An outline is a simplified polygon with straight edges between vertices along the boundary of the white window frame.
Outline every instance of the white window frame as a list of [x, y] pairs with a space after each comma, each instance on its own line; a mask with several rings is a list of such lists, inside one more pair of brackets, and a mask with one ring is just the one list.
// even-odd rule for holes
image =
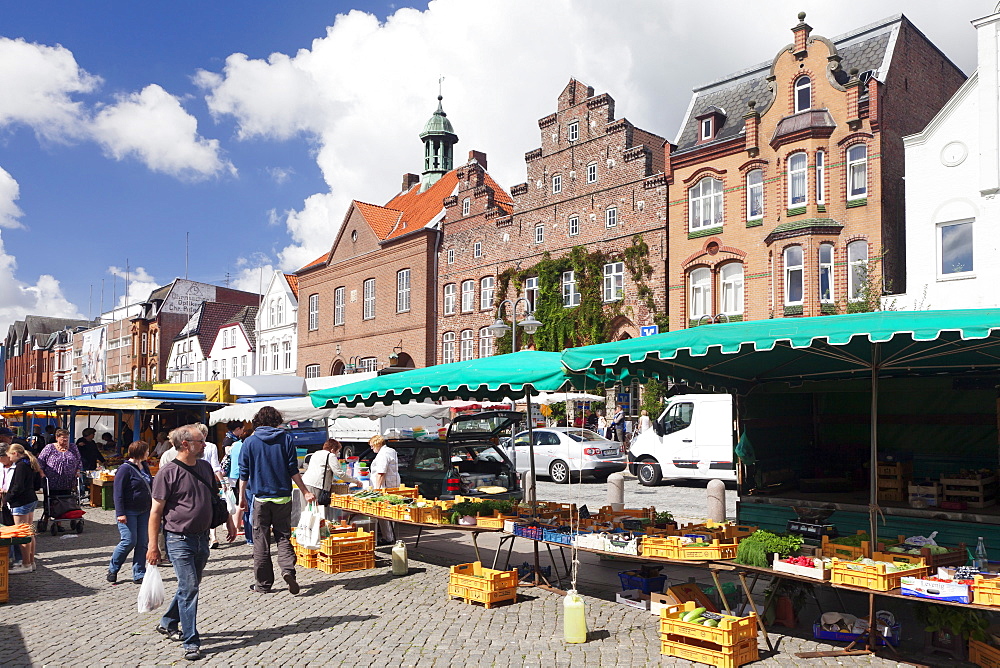
[[561, 174], [556, 174], [551, 177], [551, 190], [552, 194], [560, 194], [562, 189], [561, 184]]
[[375, 278], [364, 279], [363, 286], [363, 320], [375, 319], [375, 300], [376, 296], [375, 287]]
[[[869, 256], [868, 242], [864, 240], [857, 240], [847, 244], [848, 274], [848, 297], [851, 302], [860, 301], [863, 297], [862, 289], [867, 279], [867, 272]], [[856, 250], [863, 249], [863, 256], [858, 257]]]
[[537, 224], [534, 229], [534, 243], [539, 244], [544, 242], [544, 230], [545, 232], [544, 224]]
[[443, 295], [443, 307], [445, 315], [452, 315], [456, 313], [456, 295], [457, 287], [455, 283], [449, 283], [444, 286]]
[[805, 206], [808, 199], [808, 158], [806, 152], [796, 152], [789, 155], [786, 160], [788, 179], [788, 209]]
[[595, 162], [587, 165], [587, 183], [589, 184], [596, 183], [598, 179], [597, 168], [597, 163]]
[[610, 206], [605, 211], [605, 225], [608, 229], [616, 227], [618, 225], [617, 206]]
[[570, 270], [562, 273], [561, 278], [561, 287], [562, 301], [564, 308], [574, 307], [580, 305], [581, 301], [581, 294], [577, 289], [575, 277], [575, 271]]
[[[970, 278], [975, 276], [975, 219], [969, 218], [969, 219], [949, 221], [937, 224], [936, 229], [937, 263], [937, 274], [938, 280], [951, 280], [963, 278]], [[943, 266], [944, 232], [945, 228], [957, 227], [966, 225], [970, 226], [971, 240], [972, 266], [967, 270], [948, 272], [943, 272]]]
[[[784, 306], [794, 306], [803, 304], [805, 280], [804, 279], [804, 247], [797, 245], [793, 245], [785, 248], [782, 255], [783, 263], [784, 287]], [[799, 289], [800, 296], [798, 300], [791, 299], [791, 287], [796, 281]], [[798, 253], [798, 264], [790, 264], [790, 255], [796, 252]]]
[[719, 270], [720, 292], [721, 301], [720, 305], [722, 313], [728, 316], [742, 315], [744, 308], [744, 265], [739, 262], [730, 262], [721, 266]]
[[409, 312], [411, 307], [411, 286], [410, 282], [411, 272], [409, 268], [397, 271], [397, 313], [402, 313]]
[[148, 346], [148, 334], [144, 332], [141, 335], [141, 354], [147, 354]]
[[445, 332], [442, 337], [442, 363], [451, 363], [455, 361], [456, 334], [453, 332]]
[[281, 325], [283, 322], [283, 300], [280, 296], [276, 301], [276, 324]]
[[315, 378], [319, 377], [320, 373], [320, 365], [316, 364], [310, 364], [305, 367], [305, 378]]
[[579, 121], [573, 121], [568, 124], [567, 129], [567, 137], [569, 141], [577, 141], [579, 138]]
[[[277, 342], [270, 343], [272, 370], [277, 371], [279, 370], [279, 363], [280, 359], [279, 350], [279, 346]], [[225, 364], [225, 360], [223, 360], [223, 369]]]
[[472, 329], [461, 330], [460, 338], [459, 353], [459, 361], [466, 361], [474, 359], [476, 345], [475, 342], [474, 333]]
[[488, 326], [484, 327], [479, 330], [479, 358], [486, 358], [494, 355], [494, 337]]
[[[835, 246], [831, 243], [820, 243], [818, 253], [818, 281], [817, 285], [819, 298], [820, 303], [834, 303], [835, 299]], [[824, 297], [824, 276], [826, 279], [828, 294]], [[824, 253], [828, 253], [827, 258], [824, 258]]]
[[284, 359], [284, 369], [292, 369], [292, 347], [290, 341], [287, 340], [282, 342], [282, 351]]
[[[804, 75], [796, 79], [794, 85], [794, 111], [796, 113], [808, 110], [812, 108], [811, 81], [810, 76]], [[803, 92], [806, 96], [805, 105], [801, 104], [802, 100], [800, 99]]]
[[482, 241], [476, 241], [473, 245], [473, 256], [478, 259], [482, 257]]
[[267, 345], [263, 343], [260, 347], [260, 353], [259, 351], [260, 359], [259, 365], [261, 373], [268, 371], [267, 358]]
[[624, 297], [624, 262], [614, 262], [603, 265], [603, 301], [606, 303], [622, 300]]
[[[764, 215], [764, 202], [763, 169], [753, 169], [747, 173], [746, 180], [747, 204], [747, 220], [749, 221], [762, 219]], [[753, 207], [755, 196], [758, 202], [759, 210], [755, 214]]]
[[248, 376], [248, 355], [242, 355], [240, 359], [241, 372], [241, 376]]
[[819, 150], [816, 154], [816, 202], [821, 205], [825, 203], [825, 155], [825, 151]]
[[462, 282], [461, 287], [461, 303], [460, 301], [461, 312], [465, 313], [474, 311], [475, 306], [475, 281], [470, 279]]
[[579, 216], [574, 215], [569, 217], [568, 224], [568, 230], [569, 236], [575, 236], [579, 235], [580, 230], [579, 221]]
[[706, 315], [711, 315], [712, 305], [712, 285], [713, 279], [711, 269], [707, 267], [698, 267], [691, 270], [688, 275], [689, 291], [689, 320], [696, 320]]
[[539, 278], [536, 276], [525, 278], [524, 289], [525, 297], [529, 303], [531, 312], [532, 312], [536, 309], [539, 292]]
[[467, 197], [462, 200], [462, 216], [468, 216], [470, 212], [471, 208], [471, 198]]
[[275, 300], [271, 299], [269, 302], [269, 316], [268, 325], [273, 327], [276, 323], [276, 311]]
[[700, 120], [700, 132], [701, 140], [710, 140], [713, 136], [713, 125], [714, 127], [713, 119], [711, 117]]
[[[723, 225], [723, 181], [712, 176], [705, 176], [689, 190], [689, 231], [718, 227]], [[708, 217], [702, 214], [707, 210], [709, 214]]]
[[345, 286], [340, 286], [335, 289], [334, 294], [334, 326], [340, 326], [345, 324]]
[[363, 372], [370, 372], [377, 371], [379, 366], [377, 357], [367, 357], [359, 359], [358, 369]]
[[487, 276], [480, 279], [480, 309], [485, 310], [492, 309], [495, 296], [495, 276]]
[[448, 265], [454, 264], [455, 260], [455, 249], [448, 249], [446, 252], [446, 261]]
[[308, 296], [308, 331], [315, 331], [318, 329], [319, 315], [319, 307], [318, 303], [319, 295], [315, 293]]
[[[847, 177], [846, 188], [848, 201], [867, 198], [868, 191], [867, 186], [867, 167], [868, 160], [866, 144], [856, 144], [846, 149], [846, 173]], [[862, 157], [857, 157], [860, 152]]]

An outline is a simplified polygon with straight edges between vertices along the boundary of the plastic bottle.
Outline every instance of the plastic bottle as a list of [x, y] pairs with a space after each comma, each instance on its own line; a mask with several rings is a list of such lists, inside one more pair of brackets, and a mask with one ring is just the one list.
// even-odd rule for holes
[[569, 643], [585, 643], [587, 639], [587, 627], [585, 611], [585, 604], [581, 596], [574, 590], [568, 590], [564, 600], [564, 642]]
[[988, 557], [983, 537], [978, 537], [978, 541], [975, 553], [975, 565], [980, 572], [988, 572]]
[[402, 540], [398, 540], [392, 549], [391, 554], [392, 568], [391, 566], [392, 575], [397, 576], [403, 576], [408, 574], [408, 562], [407, 549], [405, 544]]

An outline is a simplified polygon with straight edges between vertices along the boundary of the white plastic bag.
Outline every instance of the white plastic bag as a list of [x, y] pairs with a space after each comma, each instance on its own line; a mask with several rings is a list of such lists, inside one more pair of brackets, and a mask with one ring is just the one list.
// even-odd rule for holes
[[165, 591], [161, 575], [157, 566], [147, 564], [147, 568], [138, 595], [138, 612], [143, 613], [155, 611], [163, 605], [165, 598]]
[[907, 544], [920, 547], [927, 546], [937, 546], [935, 539], [938, 532], [934, 531], [929, 537], [921, 536], [914, 536], [907, 538], [904, 542]]
[[323, 518], [322, 514], [318, 513], [314, 503], [310, 503], [301, 513], [296, 529], [295, 537], [298, 544], [306, 549], [320, 549], [321, 538], [321, 522]]
[[236, 513], [238, 509], [238, 506], [235, 495], [232, 489], [226, 488], [222, 494], [224, 500], [226, 501], [229, 514], [232, 515]]

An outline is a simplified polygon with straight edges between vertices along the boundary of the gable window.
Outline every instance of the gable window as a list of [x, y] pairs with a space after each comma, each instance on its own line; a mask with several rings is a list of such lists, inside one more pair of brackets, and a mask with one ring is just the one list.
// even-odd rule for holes
[[801, 152], [790, 155], [787, 160], [789, 185], [789, 196], [788, 203], [790, 208], [800, 206], [805, 204], [807, 195], [807, 158], [805, 152]]
[[612, 206], [605, 210], [605, 220], [606, 228], [612, 228], [617, 226], [617, 207]]
[[473, 254], [474, 258], [482, 258], [482, 242], [478, 241], [473, 244]]
[[701, 140], [708, 140], [712, 138], [713, 134], [713, 118], [706, 118], [700, 121], [701, 135]]
[[554, 175], [551, 180], [552, 186], [552, 193], [557, 194], [561, 192], [561, 175]]
[[475, 288], [474, 281], [470, 280], [462, 281], [461, 288], [461, 308], [462, 312], [469, 312], [473, 310], [475, 301]]
[[473, 334], [473, 330], [469, 329], [461, 331], [460, 344], [460, 361], [465, 361], [474, 359], [475, 344]]
[[597, 163], [591, 163], [587, 165], [587, 183], [597, 183]]
[[308, 299], [308, 328], [310, 331], [314, 331], [318, 329], [319, 310], [318, 301], [318, 294], [311, 294]]
[[268, 324], [273, 327], [276, 323], [276, 309], [275, 302], [273, 299], [269, 301], [269, 319]]
[[345, 287], [342, 286], [335, 289], [334, 296], [334, 325], [344, 325], [345, 321], [345, 306], [344, 302], [345, 296]]
[[276, 324], [283, 324], [283, 299], [279, 297], [276, 301]]
[[834, 260], [834, 248], [833, 244], [825, 243], [819, 245], [819, 295], [821, 303], [832, 303], [834, 300], [833, 280]]
[[484, 310], [491, 309], [494, 301], [495, 281], [495, 277], [491, 276], [487, 276], [482, 278], [480, 282], [480, 309]]
[[482, 358], [493, 356], [494, 352], [494, 338], [492, 333], [488, 327], [484, 327], [479, 330], [479, 357]]
[[743, 313], [744, 299], [744, 270], [743, 265], [737, 262], [732, 262], [722, 266], [720, 271], [722, 312], [727, 315], [738, 315]]
[[785, 288], [784, 301], [785, 305], [801, 305], [803, 300], [803, 255], [801, 246], [790, 246], [784, 250], [784, 278]]
[[448, 249], [446, 254], [447, 260], [447, 264], [454, 264], [455, 260], [455, 249]]
[[570, 236], [575, 236], [579, 234], [579, 216], [570, 216], [568, 223], [568, 231]]
[[404, 269], [397, 272], [397, 313], [408, 312], [410, 309], [411, 296], [410, 273], [410, 269]]
[[318, 378], [320, 374], [320, 366], [317, 364], [313, 364], [305, 366], [305, 378]]
[[973, 260], [973, 221], [968, 221], [942, 224], [938, 226], [938, 240], [940, 263], [939, 275], [944, 276], [954, 276], [971, 273], [974, 269]]
[[442, 339], [442, 363], [451, 363], [455, 361], [455, 351], [456, 337], [455, 332], [444, 332]]
[[796, 113], [807, 110], [811, 108], [811, 79], [807, 76], [801, 76], [795, 81], [794, 88], [795, 110]]
[[689, 318], [694, 319], [711, 314], [712, 300], [712, 278], [710, 269], [706, 267], [700, 267], [691, 271], [689, 275], [690, 295]]
[[867, 195], [867, 147], [863, 144], [858, 144], [847, 150], [847, 199], [851, 200], [865, 198]]
[[762, 170], [756, 169], [749, 172], [746, 179], [747, 201], [747, 220], [753, 220], [762, 219], [764, 210], [763, 203], [763, 181]]
[[452, 283], [444, 285], [444, 315], [452, 315], [456, 313], [456, 284]]
[[861, 240], [852, 242], [847, 246], [848, 264], [848, 296], [851, 301], [857, 301], [864, 298], [864, 288], [867, 281], [868, 265], [868, 247], [867, 242]]
[[535, 244], [544, 242], [544, 225], [539, 224], [534, 227], [534, 240]]
[[817, 204], [825, 204], [825, 151], [817, 151], [816, 156], [816, 200]]
[[569, 141], [577, 141], [579, 138], [579, 124], [576, 120], [572, 122], [567, 125], [567, 136]]
[[535, 312], [539, 292], [538, 281], [538, 276], [533, 277], [529, 277], [525, 279], [524, 287], [525, 297], [529, 304], [529, 308], [531, 312]]
[[721, 180], [708, 176], [703, 178], [693, 187], [689, 191], [689, 219], [689, 227], [691, 231], [722, 225], [723, 221], [723, 184]]
[[624, 285], [624, 262], [616, 262], [603, 265], [603, 302], [610, 302], [619, 300], [623, 297]]
[[375, 316], [375, 278], [364, 280], [363, 287], [363, 319], [373, 319]]
[[467, 197], [462, 200], [462, 216], [468, 216], [470, 212], [471, 208], [471, 199]]
[[562, 301], [564, 307], [574, 307], [580, 304], [581, 295], [577, 290], [575, 275], [575, 271], [567, 271], [562, 273], [561, 283], [562, 289]]

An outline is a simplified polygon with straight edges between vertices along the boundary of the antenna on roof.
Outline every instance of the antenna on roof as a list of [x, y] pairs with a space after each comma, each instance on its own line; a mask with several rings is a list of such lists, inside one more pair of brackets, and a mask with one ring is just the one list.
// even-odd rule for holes
[[443, 96], [442, 89], [442, 85], [445, 78], [444, 76], [440, 76], [438, 81], [439, 85], [439, 94], [438, 99], [441, 100]]
[[189, 232], [185, 232], [185, 279], [188, 279], [188, 275], [189, 243]]

